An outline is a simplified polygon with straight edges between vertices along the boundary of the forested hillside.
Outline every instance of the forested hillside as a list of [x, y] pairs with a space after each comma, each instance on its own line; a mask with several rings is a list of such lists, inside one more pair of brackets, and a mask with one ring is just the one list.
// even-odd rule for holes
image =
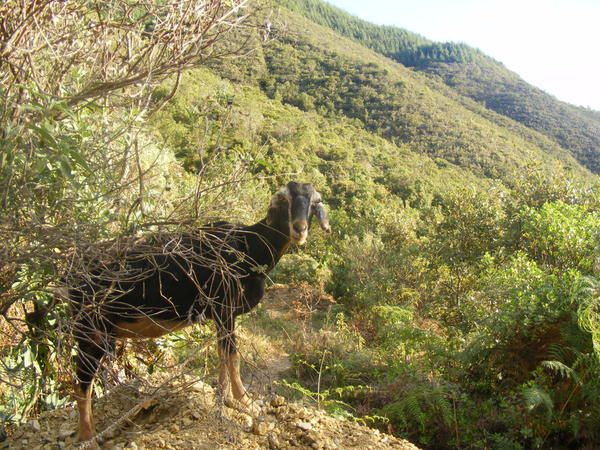
[[562, 165], [580, 174], [581, 168], [566, 152], [556, 145], [544, 148], [545, 141], [541, 136], [533, 142], [525, 139], [520, 131], [507, 133], [505, 128], [469, 110], [428, 84], [423, 77], [348, 40], [342, 39], [326, 28], [313, 24], [294, 14], [287, 16], [283, 14], [283, 20], [288, 20], [290, 29], [265, 50], [266, 74], [260, 82], [263, 90], [272, 97], [277, 97], [304, 110], [314, 110], [326, 115], [339, 115], [360, 120], [368, 130], [384, 137], [393, 142], [410, 144], [412, 150], [467, 167], [484, 176], [509, 180], [514, 177], [514, 172], [524, 165], [538, 164], [552, 170]]
[[324, 25], [388, 57], [416, 70], [439, 76], [441, 80], [460, 94], [471, 98], [488, 108], [522, 123], [550, 137], [592, 171], [596, 173], [600, 172], [600, 119], [597, 113], [562, 102], [541, 90], [527, 83], [499, 62], [485, 55], [476, 49], [460, 43], [443, 43], [433, 42], [413, 33], [395, 27], [377, 26], [354, 17], [320, 0], [282, 0], [281, 4], [304, 15], [317, 23]]
[[[255, 381], [250, 390], [273, 392], [309, 404], [341, 419], [363, 423], [409, 440], [424, 449], [529, 449], [596, 448], [600, 442], [600, 205], [598, 176], [551, 137], [492, 110], [438, 80], [387, 57], [386, 48], [422, 59], [421, 53], [470, 65], [486, 57], [465, 47], [446, 47], [395, 28], [371, 26], [318, 2], [301, 3], [288, 0], [256, 9], [241, 2], [232, 11], [224, 1], [211, 14], [236, 20], [214, 20], [191, 1], [180, 2], [198, 15], [162, 3], [131, 15], [127, 0], [78, 5], [77, 14], [54, 3], [56, 20], [43, 13], [7, 10], [15, 23], [33, 16], [42, 29], [13, 26], [13, 46], [7, 57], [17, 72], [2, 67], [0, 188], [2, 245], [0, 253], [0, 420], [8, 432], [48, 410], [71, 405], [72, 322], [68, 303], [57, 301], [55, 288], [64, 284], [64, 273], [87, 270], [86, 259], [102, 265], [114, 255], [105, 251], [158, 235], [196, 231], [204, 224], [223, 219], [247, 224], [265, 217], [272, 194], [291, 180], [313, 183], [330, 213], [331, 235], [311, 227], [307, 246], [293, 246], [267, 278], [271, 292], [287, 293], [239, 318], [243, 379]], [[219, 361], [213, 327], [205, 323], [152, 340], [117, 347], [113, 371], [106, 367], [97, 379], [97, 394], [110, 392], [131, 377], [169, 379], [180, 373], [217, 385]], [[305, 448], [311, 433], [311, 418], [292, 416], [297, 423], [273, 426], [291, 435], [286, 441], [257, 424], [252, 440], [278, 448]], [[176, 418], [183, 429], [151, 431], [176, 449], [192, 412], [169, 415], [166, 401], [156, 410]], [[273, 383], [256, 373], [262, 357], [285, 360], [282, 378]], [[204, 54], [185, 44], [193, 38], [206, 44], [204, 28], [214, 37]], [[222, 448], [240, 448], [220, 430]], [[37, 47], [42, 35], [63, 46]], [[153, 410], [135, 419], [155, 425]], [[189, 32], [168, 34], [174, 22]], [[265, 14], [273, 22], [269, 30], [263, 24]], [[592, 122], [598, 113], [581, 111]], [[237, 424], [236, 437], [249, 432]], [[106, 415], [109, 395], [100, 402]], [[49, 70], [61, 61], [66, 70]], [[29, 32], [37, 39], [19, 40]], [[73, 39], [63, 40], [65, 29]]]

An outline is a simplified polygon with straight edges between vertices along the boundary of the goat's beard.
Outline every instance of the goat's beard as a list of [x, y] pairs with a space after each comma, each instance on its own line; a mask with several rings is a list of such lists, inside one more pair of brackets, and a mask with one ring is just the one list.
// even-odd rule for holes
[[290, 238], [291, 242], [297, 245], [302, 245], [306, 243], [308, 236], [308, 231], [306, 231], [299, 233], [295, 232], [290, 226]]

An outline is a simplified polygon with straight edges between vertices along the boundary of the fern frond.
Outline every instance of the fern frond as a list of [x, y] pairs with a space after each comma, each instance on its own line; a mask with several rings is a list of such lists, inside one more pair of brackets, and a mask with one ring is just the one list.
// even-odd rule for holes
[[547, 354], [554, 360], [564, 362], [573, 360], [574, 355], [572, 347], [567, 347], [558, 343], [553, 343], [548, 346]]
[[539, 407], [543, 407], [549, 415], [551, 414], [554, 408], [553, 402], [549, 394], [545, 390], [538, 386], [531, 386], [523, 389], [522, 393], [523, 397], [526, 407], [530, 412]]
[[567, 379], [571, 379], [576, 382], [579, 382], [579, 377], [577, 373], [573, 368], [569, 367], [565, 364], [560, 361], [556, 360], [547, 360], [540, 362], [542, 366], [561, 376], [562, 378]]
[[591, 334], [596, 357], [600, 359], [600, 279], [591, 276], [584, 278], [580, 284], [572, 295], [572, 301], [577, 304], [578, 321], [581, 328], [587, 331]]
[[418, 397], [415, 395], [409, 395], [401, 401], [401, 406], [404, 413], [407, 417], [419, 423], [420, 426], [423, 430], [425, 427], [426, 420], [426, 416], [421, 406]]
[[450, 402], [446, 396], [442, 393], [435, 397], [435, 405], [441, 413], [442, 419], [444, 423], [448, 427], [452, 425], [454, 418], [452, 406]]

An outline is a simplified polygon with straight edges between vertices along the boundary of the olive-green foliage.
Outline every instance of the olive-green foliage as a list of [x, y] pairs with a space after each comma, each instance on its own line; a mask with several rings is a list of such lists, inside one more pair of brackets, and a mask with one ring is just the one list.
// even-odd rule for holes
[[278, 2], [290, 10], [302, 14], [314, 22], [331, 28], [341, 35], [352, 38], [367, 47], [409, 66], [420, 66], [429, 61], [460, 62], [472, 61], [483, 56], [479, 51], [464, 44], [458, 43], [439, 43], [433, 42], [419, 35], [394, 26], [378, 26], [357, 18], [337, 8], [319, 0], [279, 0]]
[[[352, 42], [348, 49], [327, 49], [319, 46], [306, 35], [295, 33], [283, 37], [265, 49], [267, 71], [260, 83], [261, 88], [273, 99], [280, 99], [305, 111], [314, 111], [327, 116], [342, 116], [357, 120], [368, 130], [397, 144], [406, 143], [412, 150], [435, 157], [440, 166], [451, 163], [466, 167], [484, 176], [509, 179], [522, 164], [535, 162], [548, 168], [565, 164], [575, 167], [563, 150], [554, 149], [551, 159], [547, 153], [519, 136], [500, 129], [494, 124], [429, 89], [424, 81], [400, 70], [399, 66], [377, 60], [375, 56], [367, 59], [352, 52]], [[314, 28], [311, 33], [316, 34], [322, 31]]]
[[420, 46], [432, 44], [426, 38], [406, 30], [390, 26], [376, 26], [353, 16], [325, 2], [317, 0], [280, 0], [279, 3], [292, 11], [301, 13], [314, 22], [331, 28], [340, 34], [360, 41], [367, 47], [384, 54], [417, 51]]
[[522, 237], [524, 247], [528, 248], [534, 258], [545, 266], [553, 267], [559, 270], [566, 270], [570, 268], [576, 268], [585, 273], [591, 272], [594, 261], [594, 256], [598, 250], [598, 242], [600, 226], [600, 215], [581, 205], [571, 205], [560, 202], [545, 203], [540, 209], [526, 208], [522, 211]]
[[600, 172], [600, 153], [598, 149], [600, 142], [600, 119], [596, 116], [590, 115], [585, 109], [560, 101], [543, 91], [527, 83], [516, 74], [508, 70], [501, 64], [486, 57], [473, 62], [428, 62], [422, 70], [440, 76], [444, 82], [461, 94], [470, 97], [490, 109], [515, 120], [548, 136], [567, 150], [582, 164], [595, 173]]
[[275, 282], [283, 282], [296, 284], [307, 283], [314, 286], [325, 286], [330, 280], [331, 276], [331, 272], [327, 267], [322, 265], [313, 257], [304, 253], [291, 253], [283, 256], [276, 267], [270, 275], [270, 278]]
[[370, 24], [320, 0], [279, 0], [279, 3], [321, 25], [329, 27], [338, 33], [405, 65], [438, 76], [449, 86], [462, 95], [472, 98], [490, 109], [524, 124], [548, 136], [574, 155], [576, 159], [595, 173], [600, 172], [600, 117], [598, 113], [562, 102], [526, 82], [499, 62], [475, 49], [464, 44], [447, 42], [443, 43], [429, 41], [423, 37], [400, 28]]

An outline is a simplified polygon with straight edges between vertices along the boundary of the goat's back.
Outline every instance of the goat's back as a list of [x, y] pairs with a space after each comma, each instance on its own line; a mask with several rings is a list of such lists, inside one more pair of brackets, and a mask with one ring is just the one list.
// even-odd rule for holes
[[219, 223], [201, 229], [197, 232], [153, 236], [139, 241], [115, 258], [108, 257], [106, 264], [98, 259], [89, 263], [90, 271], [84, 276], [71, 277], [70, 297], [74, 303], [76, 313], [87, 322], [92, 321], [95, 328], [101, 321], [104, 328], [118, 322], [133, 322], [144, 316], [156, 321], [187, 321], [194, 322], [203, 318], [221, 317], [238, 304], [242, 289], [241, 285], [248, 274], [249, 261], [245, 251], [244, 237], [239, 228], [229, 223]]

